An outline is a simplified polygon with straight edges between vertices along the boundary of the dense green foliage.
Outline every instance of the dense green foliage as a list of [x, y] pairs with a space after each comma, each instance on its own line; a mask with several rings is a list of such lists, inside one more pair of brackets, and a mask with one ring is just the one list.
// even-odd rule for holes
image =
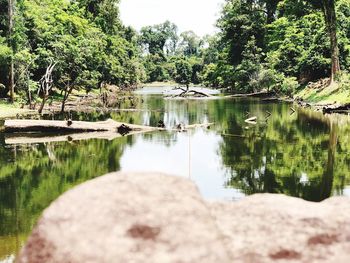
[[[187, 85], [188, 79], [183, 66], [185, 62], [192, 66], [192, 77], [190, 81], [195, 84], [201, 83], [210, 86], [222, 88], [230, 88], [235, 92], [252, 92], [272, 89], [277, 92], [289, 95], [293, 94], [299, 85], [330, 76], [333, 62], [331, 58], [333, 53], [330, 35], [330, 29], [331, 25], [324, 10], [331, 1], [279, 0], [226, 0], [221, 16], [217, 24], [220, 31], [216, 36], [200, 38], [192, 32], [187, 32], [177, 35], [177, 27], [169, 22], [159, 25], [146, 27], [141, 30], [140, 42], [144, 48], [146, 73], [148, 82], [174, 80], [179, 83]], [[336, 0], [335, 7], [337, 22], [337, 46], [339, 50], [341, 68], [347, 70], [350, 66], [349, 58], [350, 50], [349, 23], [350, 2], [345, 0]], [[182, 66], [179, 73], [180, 62]]]
[[[0, 18], [0, 80], [3, 97], [7, 92], [5, 88], [9, 81], [8, 77], [9, 57], [13, 57], [15, 65], [15, 78], [16, 92], [22, 98], [28, 99], [36, 94], [40, 80], [50, 63], [57, 63], [52, 73], [56, 92], [82, 88], [88, 90], [100, 88], [103, 83], [107, 83], [125, 87], [135, 85], [143, 79], [144, 72], [140, 57], [136, 33], [133, 29], [124, 27], [119, 18], [118, 0], [83, 1], [49, 0], [40, 1], [30, 0], [17, 0], [15, 8], [14, 25], [14, 32], [11, 39], [6, 39], [8, 35], [7, 20], [7, 7], [3, 9]], [[2, 0], [1, 6], [6, 6], [7, 2]], [[6, 41], [13, 44], [8, 45]]]
[[[252, 92], [267, 89], [290, 95], [294, 93], [298, 85], [329, 76], [333, 73], [334, 57], [338, 58], [342, 69], [348, 69], [350, 65], [350, 2], [346, 0], [327, 1], [285, 0], [227, 0], [217, 23], [220, 32], [213, 36], [198, 37], [193, 31], [179, 32], [176, 25], [168, 21], [158, 25], [146, 26], [139, 32], [123, 25], [119, 17], [119, 0], [77, 0], [73, 1], [63, 0], [19, 0], [15, 1], [13, 19], [8, 14], [8, 0], [0, 0], [2, 8], [0, 12], [0, 97], [8, 96], [11, 85], [11, 63], [14, 65], [14, 85], [18, 100], [29, 103], [43, 95], [38, 91], [41, 79], [50, 63], [54, 64], [53, 75], [54, 93], [63, 95], [63, 101], [75, 89], [83, 89], [87, 91], [100, 88], [105, 84], [110, 84], [125, 87], [134, 86], [141, 82], [174, 81], [182, 85], [199, 84], [221, 88], [230, 88], [235, 92]], [[335, 6], [336, 20], [325, 9]], [[10, 30], [8, 23], [13, 20], [13, 31]], [[337, 20], [337, 29], [332, 25]]]
[[[305, 83], [325, 77], [329, 77], [331, 69], [331, 50], [330, 39], [325, 22], [325, 16], [322, 11], [321, 1], [283, 0], [250, 1], [246, 0], [227, 0], [218, 23], [220, 31], [216, 45], [221, 47], [219, 57], [215, 64], [209, 64], [204, 67], [205, 76], [204, 81], [210, 85], [225, 87], [231, 87], [235, 90], [247, 92], [257, 91], [268, 86], [285, 93], [292, 93], [297, 85]], [[340, 52], [340, 64], [343, 70], [350, 68], [349, 59], [350, 50], [349, 23], [350, 2], [346, 0], [337, 0], [336, 5], [338, 45]]]
[[203, 67], [203, 60], [202, 55], [204, 50], [203, 46], [205, 42], [193, 32], [191, 31], [184, 32], [179, 35], [177, 26], [167, 21], [165, 23], [157, 25], [144, 27], [141, 30], [139, 38], [139, 42], [143, 50], [144, 62], [148, 82], [163, 81], [175, 81], [180, 84], [189, 85], [190, 83], [199, 84], [201, 81], [201, 74]]

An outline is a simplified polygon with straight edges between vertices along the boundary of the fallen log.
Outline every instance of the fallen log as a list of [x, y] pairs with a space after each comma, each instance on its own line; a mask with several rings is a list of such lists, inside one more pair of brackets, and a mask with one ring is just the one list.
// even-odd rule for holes
[[[99, 122], [95, 122], [73, 121], [70, 123], [67, 121], [38, 120], [6, 120], [4, 125], [6, 133], [21, 132], [69, 132], [73, 133], [94, 132], [99, 132], [112, 131], [116, 132], [124, 123], [117, 122], [113, 120], [109, 119], [110, 120]], [[127, 124], [128, 127], [130, 127], [131, 131], [152, 131], [159, 129], [155, 127]]]
[[193, 90], [189, 90], [188, 93], [193, 93], [195, 95], [203, 96], [204, 97], [208, 97], [212, 96], [203, 92]]
[[[16, 134], [5, 134], [5, 144], [11, 145], [30, 144], [52, 143], [59, 142], [69, 142], [86, 140], [95, 139], [107, 140], [111, 141], [117, 138], [148, 132], [157, 130], [161, 131], [167, 129], [161, 129], [149, 127], [153, 129], [147, 130], [138, 130], [131, 131], [127, 133], [118, 133], [114, 131], [105, 131], [76, 133], [51, 136], [47, 134], [42, 134], [44, 135], [39, 137], [37, 133]], [[169, 130], [170, 131], [185, 131], [189, 129], [193, 129], [201, 127], [207, 128], [212, 125], [210, 124], [197, 124], [185, 126], [180, 130], [178, 128]]]
[[104, 132], [94, 132], [76, 133], [50, 136], [46, 134], [42, 136], [38, 136], [38, 134], [32, 133], [20, 134], [22, 135], [14, 134], [5, 134], [5, 144], [10, 145], [33, 144], [51, 143], [64, 142], [70, 142], [88, 140], [95, 139], [106, 140], [111, 141], [117, 138], [138, 134], [145, 133], [144, 131], [132, 131], [126, 134], [122, 134], [110, 131]]
[[350, 111], [350, 104], [345, 104], [341, 105], [337, 104], [332, 104], [334, 105], [327, 106], [322, 108], [323, 113], [326, 114], [338, 113], [341, 114], [348, 114]]
[[[6, 120], [4, 126], [6, 134], [5, 135], [5, 144], [27, 144], [44, 143], [57, 142], [74, 141], [94, 139], [99, 139], [112, 140], [122, 136], [131, 135], [156, 131], [179, 131], [177, 127], [171, 128], [171, 129], [122, 123], [111, 120], [100, 122], [92, 122], [72, 121], [71, 125], [68, 125], [67, 121], [25, 120]], [[213, 123], [207, 123], [203, 124], [184, 125], [182, 131], [202, 127], [206, 128], [210, 127]], [[53, 136], [44, 132], [54, 132]], [[34, 132], [43, 132], [43, 134], [39, 134]]]
[[171, 97], [175, 98], [176, 97], [185, 97], [189, 96], [189, 94], [193, 93], [193, 96], [197, 95], [203, 97], [210, 97], [212, 96], [208, 94], [203, 92], [192, 89], [191, 90], [182, 88], [181, 87], [177, 87], [172, 90], [180, 90], [181, 92], [180, 94], [172, 95]]
[[256, 122], [257, 121], [257, 117], [254, 116], [254, 117], [249, 118], [244, 121], [248, 123]]

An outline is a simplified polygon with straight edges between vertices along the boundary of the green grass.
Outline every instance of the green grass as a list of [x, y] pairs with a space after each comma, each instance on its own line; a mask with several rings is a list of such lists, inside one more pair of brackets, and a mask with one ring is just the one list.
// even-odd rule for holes
[[329, 104], [336, 103], [345, 104], [350, 103], [350, 90], [348, 90], [338, 91], [333, 93], [327, 94], [318, 93], [317, 91], [313, 90], [306, 90], [308, 91], [303, 91], [299, 92], [296, 96], [300, 97], [307, 101], [311, 103], [324, 104]]
[[344, 74], [338, 81], [338, 82], [331, 85], [322, 89], [323, 90], [318, 90], [307, 87], [298, 92], [295, 96], [302, 98], [307, 101], [311, 103], [324, 104], [330, 104], [335, 103], [342, 104], [346, 104], [350, 103], [350, 84], [349, 80], [350, 78], [350, 74]]
[[14, 117], [18, 114], [32, 114], [36, 112], [37, 111], [33, 111], [26, 109], [20, 109], [18, 105], [16, 104], [11, 104], [3, 102], [0, 102], [0, 118], [7, 118]]

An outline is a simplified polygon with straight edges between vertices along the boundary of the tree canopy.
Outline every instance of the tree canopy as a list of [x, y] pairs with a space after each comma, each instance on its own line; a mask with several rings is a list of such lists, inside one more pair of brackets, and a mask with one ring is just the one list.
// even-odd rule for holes
[[83, 89], [87, 91], [98, 89], [104, 84], [116, 85], [122, 88], [136, 86], [142, 82], [165, 81], [175, 81], [182, 85], [199, 84], [221, 88], [230, 88], [235, 92], [250, 92], [265, 89], [272, 89], [281, 93], [292, 94], [297, 86], [329, 76], [333, 81], [342, 68], [345, 72], [350, 66], [350, 3], [346, 0], [327, 0], [317, 1], [295, 0], [226, 0], [217, 23], [219, 32], [212, 36], [199, 37], [192, 31], [180, 32], [177, 26], [168, 20], [161, 24], [145, 26], [138, 32], [132, 28], [124, 26], [119, 16], [119, 0], [76, 0], [72, 1], [58, 0], [49, 1], [25, 0], [0, 0], [1, 8], [0, 13], [0, 97], [12, 96], [12, 89], [16, 93], [16, 99], [25, 103], [38, 99], [39, 82], [51, 63], [56, 63], [52, 73], [53, 88], [52, 93], [69, 95], [74, 89]]
[[[140, 52], [135, 31], [123, 26], [119, 18], [118, 0], [86, 1], [72, 1], [56, 0], [52, 1], [46, 0], [42, 1], [22, 0], [16, 2], [14, 20], [15, 29], [11, 41], [12, 45], [7, 45], [8, 30], [6, 21], [10, 18], [6, 12], [1, 13], [0, 32], [0, 62], [2, 66], [0, 74], [0, 82], [7, 88], [9, 81], [9, 60], [13, 59], [15, 67], [15, 80], [16, 92], [24, 101], [38, 88], [39, 82], [51, 61], [57, 64], [53, 72], [53, 80], [57, 92], [73, 89], [84, 89], [89, 90], [99, 88], [102, 83], [114, 84], [122, 87], [135, 85], [143, 80], [144, 72], [141, 61]], [[8, 93], [5, 88], [2, 95]]]
[[[347, 0], [327, 1], [282, 0], [266, 1], [227, 0], [218, 23], [220, 31], [217, 36], [218, 44], [221, 48], [220, 57], [215, 66], [210, 64], [206, 65], [204, 69], [206, 73], [206, 82], [211, 84], [225, 87], [229, 86], [236, 90], [251, 91], [256, 83], [256, 76], [272, 71], [268, 74], [276, 77], [271, 83], [272, 87], [279, 90], [284, 86], [284, 79], [298, 81], [300, 85], [330, 76], [333, 81], [340, 69], [349, 69], [349, 44], [348, 27], [350, 4]], [[257, 54], [253, 56], [253, 49]]]

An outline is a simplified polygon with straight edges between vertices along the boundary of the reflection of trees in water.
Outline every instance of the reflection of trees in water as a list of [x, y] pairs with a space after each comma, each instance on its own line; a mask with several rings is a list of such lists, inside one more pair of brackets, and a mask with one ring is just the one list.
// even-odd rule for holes
[[[0, 247], [2, 247], [1, 240], [5, 240], [6, 245], [9, 250], [15, 250], [19, 247], [16, 240], [22, 240], [29, 233], [42, 211], [54, 200], [64, 192], [78, 184], [112, 171], [120, 170], [120, 166], [119, 161], [126, 145], [133, 145], [133, 136], [121, 138], [112, 141], [98, 140], [83, 141], [67, 143], [55, 143], [35, 145], [19, 146], [13, 146], [9, 147], [2, 144], [0, 148], [0, 237]], [[0, 254], [0, 259], [4, 255], [9, 255], [5, 253]]]
[[232, 172], [227, 184], [240, 189], [247, 194], [268, 192], [273, 193], [283, 193], [314, 201], [320, 201], [328, 197], [332, 194], [339, 194], [344, 188], [344, 184], [350, 182], [349, 173], [349, 145], [340, 143], [347, 140], [347, 131], [340, 128], [328, 118], [306, 111], [300, 111], [294, 116], [290, 116], [287, 105], [274, 105], [270, 111], [273, 113], [266, 126], [259, 124], [255, 127], [251, 127], [247, 130], [240, 130], [242, 112], [232, 113], [222, 120], [229, 120], [227, 131], [243, 135], [243, 137], [237, 137], [223, 136], [223, 142], [220, 147], [223, 163]]
[[320, 196], [319, 196], [321, 200], [326, 198], [330, 196], [332, 194], [332, 190], [334, 175], [334, 168], [336, 151], [337, 141], [338, 141], [337, 134], [337, 128], [335, 124], [331, 123], [330, 126], [329, 143], [328, 150], [328, 154], [327, 158], [326, 167], [323, 174], [321, 182]]
[[[338, 126], [322, 115], [318, 115], [309, 111], [301, 111], [291, 116], [289, 106], [285, 104], [266, 104], [255, 101], [216, 100], [200, 101], [163, 100], [156, 96], [144, 97], [144, 103], [138, 107], [143, 111], [135, 112], [115, 112], [107, 116], [119, 121], [156, 126], [159, 120], [163, 120], [169, 127], [179, 121], [186, 124], [201, 123], [206, 121], [215, 123], [211, 129], [215, 132], [222, 134], [219, 153], [225, 169], [229, 171], [228, 185], [241, 189], [246, 194], [265, 192], [286, 194], [316, 201], [322, 200], [332, 194], [341, 194], [345, 185], [350, 183], [350, 147], [349, 142], [350, 126]], [[177, 142], [179, 134], [172, 132], [156, 132], [120, 138], [112, 141], [94, 140], [68, 143], [57, 143], [10, 147], [5, 146], [3, 137], [0, 132], [0, 235], [14, 252], [19, 241], [23, 240], [34, 224], [40, 213], [63, 192], [80, 183], [111, 171], [120, 170], [119, 161], [125, 147], [133, 144], [138, 136], [155, 143], [160, 143], [169, 147]], [[267, 122], [262, 121], [253, 126], [244, 123], [247, 112], [263, 121], [266, 115], [266, 110], [273, 114]], [[76, 116], [81, 120], [95, 120], [103, 118], [99, 112], [91, 115]], [[0, 238], [0, 256], [7, 254], [2, 252], [3, 245]], [[338, 119], [336, 123], [343, 121]]]
[[[148, 96], [144, 97], [144, 104], [142, 108], [143, 112], [141, 114], [142, 124], [152, 126], [156, 126], [161, 119], [167, 128], [174, 128], [180, 123], [185, 125], [207, 123], [209, 122], [208, 110], [209, 104], [206, 102], [195, 100], [178, 100], [174, 99], [164, 100], [157, 96]], [[147, 133], [142, 135], [143, 139], [156, 143], [160, 142], [168, 147], [174, 145], [177, 141], [178, 133], [174, 132], [157, 132], [155, 133]], [[163, 110], [156, 110], [161, 109]]]
[[[144, 140], [150, 142], [163, 145], [167, 147], [171, 147], [171, 146], [175, 145], [178, 139], [178, 134], [177, 132], [173, 132], [161, 131], [159, 132], [145, 133], [141, 135]], [[157, 162], [161, 160], [155, 160]]]

